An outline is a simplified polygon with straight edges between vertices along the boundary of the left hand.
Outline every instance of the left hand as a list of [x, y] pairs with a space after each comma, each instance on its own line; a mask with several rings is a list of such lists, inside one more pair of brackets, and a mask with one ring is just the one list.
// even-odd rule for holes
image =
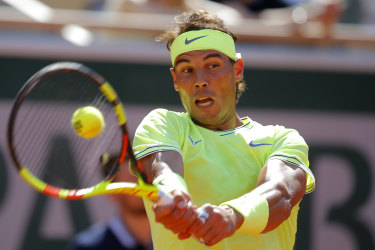
[[207, 246], [211, 246], [232, 235], [233, 235], [237, 228], [241, 225], [243, 221], [243, 217], [233, 209], [227, 206], [218, 206], [210, 204], [206, 204], [199, 208], [199, 211], [205, 211], [207, 217], [205, 221], [197, 218], [193, 224], [189, 227], [188, 232], [192, 234], [194, 237]]

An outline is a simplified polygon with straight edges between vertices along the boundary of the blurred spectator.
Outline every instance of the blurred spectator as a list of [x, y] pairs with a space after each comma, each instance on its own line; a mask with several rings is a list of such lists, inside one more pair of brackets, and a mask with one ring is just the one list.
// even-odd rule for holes
[[326, 38], [330, 37], [333, 25], [338, 22], [343, 12], [345, 7], [344, 0], [311, 0], [307, 1], [303, 0], [298, 4], [298, 0], [294, 0], [296, 4], [287, 7], [276, 9], [269, 9], [262, 11], [259, 15], [260, 18], [265, 19], [277, 19], [281, 22], [283, 21], [289, 23], [300, 24], [304, 24], [313, 21], [317, 22], [321, 27], [321, 36]]
[[[315, 21], [321, 24], [321, 32], [323, 37], [329, 37], [330, 35], [332, 26], [338, 21], [344, 8], [343, 0], [106, 0], [104, 10], [126, 12], [156, 13], [161, 14], [176, 14], [189, 9], [203, 9], [215, 13], [229, 25], [240, 24], [243, 18], [254, 18], [266, 21], [270, 21], [276, 24], [302, 24], [311, 21]], [[296, 26], [296, 31], [298, 34], [300, 27]]]
[[40, 1], [52, 8], [63, 9], [85, 9], [88, 7], [87, 2], [87, 0], [63, 0], [65, 1], [57, 0], [42, 0]]
[[[134, 196], [117, 194], [110, 194], [109, 197], [111, 199], [118, 209], [118, 214], [110, 219], [106, 224], [102, 223], [95, 224], [75, 236], [68, 245], [67, 250], [105, 250], [109, 249], [114, 250], [153, 250], [149, 222], [144, 207], [142, 199]], [[127, 161], [120, 169], [113, 182], [137, 182], [137, 178], [129, 172]]]
[[268, 9], [283, 8], [310, 1], [311, 0], [210, 0], [216, 2], [235, 7], [235, 8], [244, 10], [245, 12], [246, 10], [245, 15], [250, 15], [254, 13], [258, 13], [261, 11]]
[[246, 18], [257, 18], [266, 21], [272, 21], [273, 23], [284, 24], [303, 24], [311, 21], [315, 21], [321, 24], [322, 28], [322, 36], [327, 37], [329, 36], [333, 25], [338, 21], [344, 9], [344, 0], [213, 0], [211, 1], [219, 2], [241, 11], [242, 16]]
[[362, 18], [361, 22], [364, 24], [375, 24], [375, 1], [373, 0], [363, 0], [361, 1], [362, 13]]
[[107, 0], [104, 6], [105, 10], [125, 12], [151, 13], [162, 14], [170, 14], [175, 15], [187, 10], [192, 9], [204, 9], [211, 12], [214, 12], [228, 24], [234, 24], [241, 20], [242, 17], [240, 12], [234, 8], [229, 6], [212, 1], [208, 0]]

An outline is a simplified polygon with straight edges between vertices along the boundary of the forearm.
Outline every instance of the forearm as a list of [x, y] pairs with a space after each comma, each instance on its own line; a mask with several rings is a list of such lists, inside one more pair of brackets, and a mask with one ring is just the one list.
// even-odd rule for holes
[[246, 232], [251, 234], [264, 233], [268, 232], [279, 226], [285, 220], [289, 217], [292, 209], [302, 198], [304, 194], [306, 185], [306, 180], [305, 173], [299, 167], [287, 164], [278, 160], [272, 160], [263, 168], [258, 178], [257, 187], [250, 192], [236, 199], [223, 203], [228, 205], [238, 212], [245, 219], [237, 231]]
[[145, 169], [147, 176], [151, 178], [152, 181], [156, 179], [159, 175], [171, 172], [178, 174], [183, 177], [184, 175], [182, 158], [180, 154], [174, 151], [164, 151], [162, 152], [157, 152], [144, 157], [139, 160]]
[[163, 202], [163, 199], [156, 200], [153, 205], [153, 210], [155, 214], [155, 220], [160, 223], [161, 223], [168, 229], [177, 234], [186, 232], [188, 227], [194, 222], [198, 215], [196, 211], [197, 207], [192, 204], [191, 197], [188, 192], [185, 181], [183, 179], [183, 170], [182, 157], [178, 152], [172, 151], [164, 151], [151, 154], [139, 160], [150, 177], [152, 184], [156, 186], [163, 191], [170, 194], [171, 198], [170, 202]]

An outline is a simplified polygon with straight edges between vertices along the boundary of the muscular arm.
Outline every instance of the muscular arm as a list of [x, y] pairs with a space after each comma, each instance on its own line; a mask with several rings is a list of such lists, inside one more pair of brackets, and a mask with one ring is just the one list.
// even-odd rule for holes
[[[269, 207], [269, 216], [267, 224], [262, 233], [269, 232], [276, 228], [285, 220], [289, 217], [292, 209], [302, 198], [305, 192], [306, 184], [306, 179], [305, 172], [300, 168], [291, 164], [286, 163], [280, 160], [274, 159], [267, 162], [261, 171], [257, 181], [257, 187], [249, 193], [249, 199], [255, 195], [258, 195], [266, 199]], [[198, 221], [193, 224], [188, 230], [208, 246], [216, 244], [223, 239], [232, 235], [242, 224], [244, 220], [243, 216], [232, 208], [225, 206], [217, 206], [209, 204], [205, 204], [202, 208], [209, 214], [207, 221], [203, 224]]]
[[[174, 201], [170, 203], [161, 202], [158, 200], [154, 203], [153, 208], [155, 215], [155, 220], [160, 223], [161, 223], [168, 229], [177, 234], [186, 232], [188, 227], [194, 222], [198, 215], [197, 212], [197, 207], [192, 204], [192, 200], [190, 195], [177, 185], [167, 187], [170, 191]], [[161, 152], [153, 153], [139, 160], [146, 172], [146, 175], [151, 177], [153, 181], [160, 175], [175, 173], [183, 177], [183, 161], [181, 156], [178, 152], [172, 151], [163, 151]], [[186, 235], [186, 239], [191, 235]], [[172, 174], [171, 178], [175, 177]]]
[[271, 231], [277, 227], [285, 220], [289, 217], [292, 209], [302, 198], [305, 193], [306, 185], [306, 174], [300, 167], [275, 159], [274, 159], [269, 161], [262, 169], [257, 181], [257, 187], [252, 191], [262, 196], [267, 200], [269, 207], [269, 217], [267, 225], [263, 232], [264, 233]]
[[181, 155], [175, 151], [163, 151], [161, 152], [157, 152], [144, 157], [139, 160], [146, 171], [147, 176], [151, 176], [153, 180], [158, 176], [167, 171], [172, 171], [178, 174], [183, 177], [184, 175], [183, 163]]

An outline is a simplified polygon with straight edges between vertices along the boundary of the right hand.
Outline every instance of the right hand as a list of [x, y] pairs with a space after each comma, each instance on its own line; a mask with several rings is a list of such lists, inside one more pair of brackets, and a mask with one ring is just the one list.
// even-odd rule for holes
[[194, 222], [198, 216], [197, 210], [196, 206], [192, 204], [192, 200], [190, 195], [180, 190], [174, 190], [170, 193], [171, 199], [166, 202], [166, 199], [161, 198], [154, 202], [153, 206], [153, 210], [155, 214], [155, 218], [156, 222], [162, 223], [165, 227], [171, 231], [176, 234], [185, 233], [187, 230]]
[[218, 206], [210, 204], [206, 204], [198, 209], [202, 215], [204, 210], [206, 214], [204, 221], [199, 219], [187, 230], [199, 241], [207, 246], [212, 246], [216, 244], [225, 238], [229, 237], [234, 234], [237, 229], [242, 223], [244, 219], [240, 214], [231, 208], [227, 206]]

